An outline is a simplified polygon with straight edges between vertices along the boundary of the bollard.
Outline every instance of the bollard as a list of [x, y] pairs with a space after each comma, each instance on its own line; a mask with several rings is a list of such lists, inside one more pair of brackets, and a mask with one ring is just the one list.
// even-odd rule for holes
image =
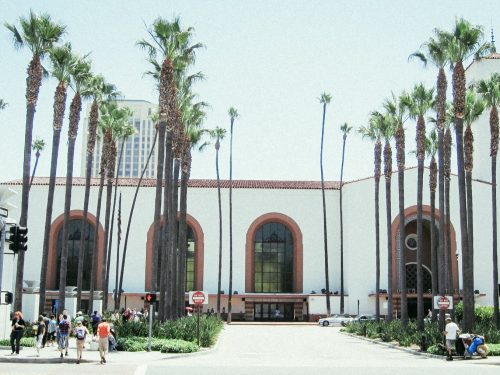
[[421, 352], [426, 352], [427, 348], [427, 340], [425, 334], [421, 336], [420, 346]]
[[366, 337], [367, 335], [367, 329], [366, 324], [363, 324], [362, 331], [363, 336]]

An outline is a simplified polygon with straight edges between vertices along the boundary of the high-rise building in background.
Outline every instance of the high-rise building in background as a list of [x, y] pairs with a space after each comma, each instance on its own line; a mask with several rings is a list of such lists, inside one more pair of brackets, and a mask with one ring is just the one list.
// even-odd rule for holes
[[[140, 177], [146, 162], [155, 137], [155, 126], [151, 118], [156, 109], [156, 105], [144, 100], [116, 100], [119, 106], [129, 108], [133, 113], [130, 119], [130, 123], [135, 127], [136, 133], [125, 141], [122, 159], [120, 168], [119, 177]], [[88, 134], [88, 126], [90, 110], [90, 105], [87, 109], [84, 120], [84, 130], [82, 138], [81, 176], [85, 176], [86, 162], [86, 154]], [[92, 169], [92, 177], [99, 177], [102, 147], [102, 137], [98, 137], [95, 148]], [[157, 151], [156, 146], [144, 176], [146, 178], [154, 178], [156, 174]], [[117, 164], [121, 146], [121, 140], [117, 145]]]

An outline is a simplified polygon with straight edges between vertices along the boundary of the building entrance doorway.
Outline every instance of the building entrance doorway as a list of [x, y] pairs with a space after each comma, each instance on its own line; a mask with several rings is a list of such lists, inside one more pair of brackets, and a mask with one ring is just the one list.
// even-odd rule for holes
[[[408, 310], [408, 317], [414, 319], [416, 319], [418, 314], [417, 313], [417, 298], [408, 298], [407, 302]], [[427, 316], [429, 309], [432, 309], [432, 298], [430, 298], [424, 297], [424, 317]]]
[[294, 321], [294, 303], [254, 303], [254, 321]]

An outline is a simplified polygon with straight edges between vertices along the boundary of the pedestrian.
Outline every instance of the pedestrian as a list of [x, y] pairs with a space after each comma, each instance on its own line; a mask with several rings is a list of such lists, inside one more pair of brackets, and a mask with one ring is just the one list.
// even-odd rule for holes
[[58, 328], [59, 339], [58, 341], [59, 345], [59, 349], [61, 353], [59, 358], [63, 358], [63, 354], [64, 352], [66, 356], [68, 356], [69, 334], [71, 327], [71, 325], [68, 319], [67, 315], [63, 314], [62, 316], [62, 320], [59, 321]]
[[453, 360], [452, 354], [452, 348], [454, 348], [457, 337], [460, 330], [457, 324], [452, 321], [451, 317], [447, 317], [446, 320], [446, 324], [444, 334], [446, 338], [446, 346], [448, 353], [447, 360], [449, 361]]
[[77, 357], [76, 364], [79, 364], [82, 357], [86, 335], [90, 333], [89, 332], [87, 328], [83, 325], [82, 321], [78, 321], [75, 329], [74, 332], [76, 339]]
[[94, 336], [96, 336], [97, 332], [97, 328], [101, 320], [101, 318], [98, 312], [96, 311], [94, 311], [91, 317], [92, 331]]
[[47, 317], [47, 313], [43, 313], [42, 315], [44, 324], [45, 326], [45, 332], [43, 336], [42, 344], [42, 348], [44, 348], [47, 342], [49, 334], [48, 333], [48, 329], [50, 321], [51, 320]]
[[36, 343], [37, 357], [41, 356], [40, 355], [40, 349], [43, 345], [43, 338], [45, 334], [46, 329], [45, 328], [44, 318], [41, 314], [38, 319], [37, 329], [36, 334]]
[[54, 315], [51, 315], [49, 321], [47, 329], [48, 335], [47, 339], [48, 341], [48, 346], [54, 346], [55, 340], [55, 336], [57, 323]]
[[16, 311], [12, 320], [11, 326], [12, 328], [10, 336], [10, 340], [12, 352], [11, 355], [19, 355], [20, 341], [23, 335], [25, 324], [22, 313], [21, 311]]
[[476, 353], [482, 357], [480, 358], [486, 358], [489, 352], [489, 347], [486, 345], [484, 337], [479, 335], [473, 335], [465, 334], [460, 336], [465, 344], [466, 348], [464, 355], [465, 359], [469, 359]]
[[110, 326], [107, 322], [105, 318], [103, 317], [100, 324], [99, 324], [97, 328], [97, 332], [99, 339], [99, 350], [101, 358], [100, 364], [106, 363], [105, 355], [108, 350], [108, 337], [110, 334]]

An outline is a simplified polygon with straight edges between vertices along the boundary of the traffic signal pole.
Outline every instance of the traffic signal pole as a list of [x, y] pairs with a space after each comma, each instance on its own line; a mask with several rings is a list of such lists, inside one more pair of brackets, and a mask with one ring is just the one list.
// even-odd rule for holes
[[5, 233], [6, 223], [4, 218], [0, 216], [0, 291], [2, 290], [2, 286], [3, 268], [4, 249], [5, 237]]
[[151, 351], [152, 333], [152, 329], [154, 310], [154, 303], [151, 303], [149, 307], [150, 307], [149, 316], [149, 328], [148, 345], [148, 349], [149, 353]]

